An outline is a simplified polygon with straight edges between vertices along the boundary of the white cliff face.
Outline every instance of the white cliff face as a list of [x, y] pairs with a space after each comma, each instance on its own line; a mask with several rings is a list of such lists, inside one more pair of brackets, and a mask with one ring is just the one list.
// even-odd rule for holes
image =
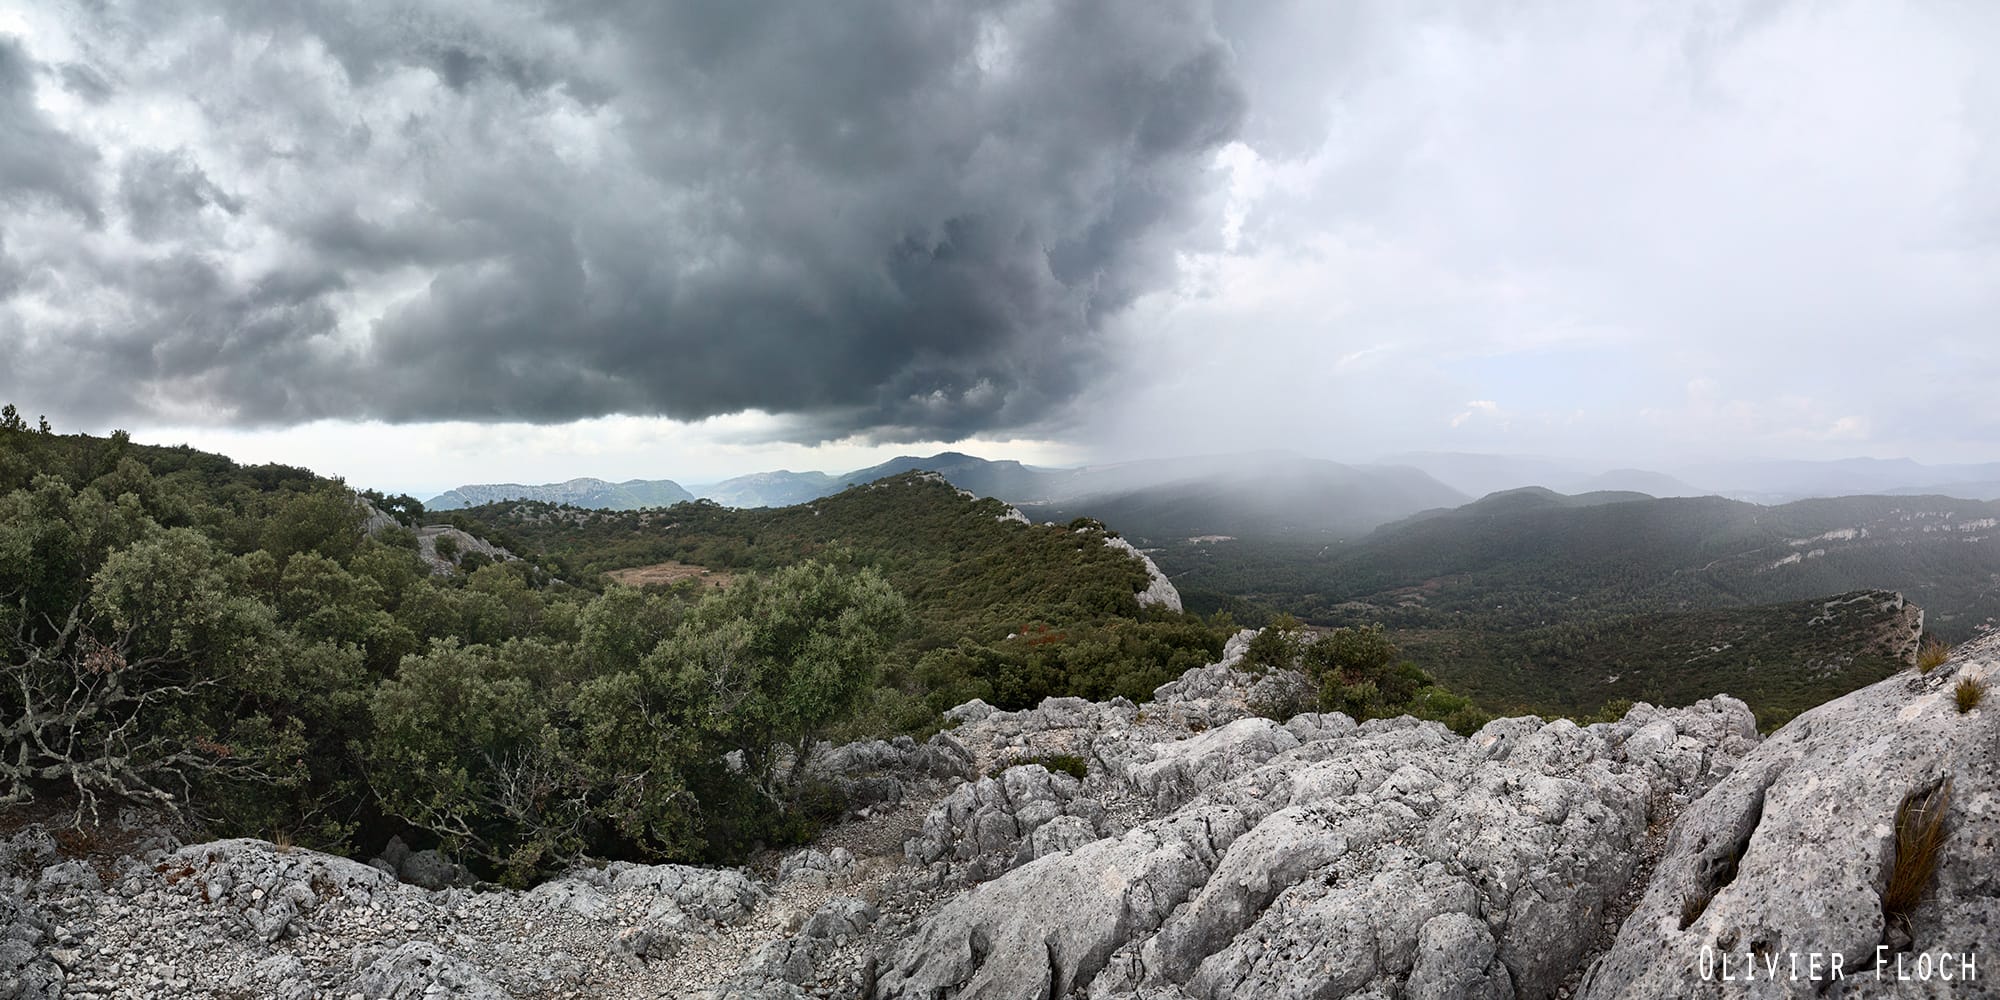
[[[1991, 704], [1960, 715], [1950, 693], [1959, 680], [2000, 674], [1999, 638], [1922, 677], [1910, 671], [1806, 713], [1760, 745], [1748, 708], [1727, 696], [1672, 710], [1639, 705], [1614, 724], [1503, 718], [1464, 738], [1434, 723], [1309, 713], [1281, 722], [1249, 714], [1269, 679], [1220, 664], [1188, 671], [1144, 704], [1053, 698], [1022, 712], [969, 703], [930, 741], [872, 741], [825, 749], [808, 767], [847, 794], [852, 816], [813, 845], [739, 870], [621, 864], [579, 870], [529, 891], [411, 885], [410, 859], [362, 863], [245, 840], [142, 850], [105, 868], [67, 859], [39, 826], [0, 839], [0, 998], [55, 999], [85, 983], [90, 996], [686, 997], [737, 1000], [1074, 997], [1108, 1000], [1369, 997], [1624, 997], [1821, 996], [1817, 984], [1703, 981], [1700, 949], [1746, 953], [1839, 952], [1847, 969], [1871, 970], [1878, 945], [1905, 946], [1904, 956], [1973, 953], [1989, 978], [2000, 913], [2000, 724]], [[1882, 917], [1880, 898], [1902, 796], [1950, 776], [1954, 791], [1936, 884], [1900, 930]], [[1843, 996], [1992, 996], [1988, 977], [1976, 983], [1850, 984]], [[1683, 899], [1700, 887], [1712, 898], [1683, 928]]]
[[1122, 538], [1106, 536], [1106, 545], [1127, 551], [1143, 563], [1151, 581], [1148, 587], [1136, 595], [1141, 606], [1162, 606], [1174, 611], [1182, 610], [1181, 598], [1173, 584], [1150, 558]]

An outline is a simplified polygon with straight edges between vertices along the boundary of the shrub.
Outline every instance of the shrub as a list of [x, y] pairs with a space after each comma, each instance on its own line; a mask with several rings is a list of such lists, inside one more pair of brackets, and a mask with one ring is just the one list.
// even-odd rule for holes
[[1303, 649], [1303, 626], [1289, 614], [1280, 614], [1254, 636], [1249, 644], [1242, 661], [1242, 669], [1259, 674], [1272, 669], [1286, 669], [1294, 667]]
[[1953, 650], [1949, 644], [1933, 638], [1923, 642], [1916, 655], [1916, 667], [1920, 673], [1927, 673], [1946, 662]]
[[1040, 765], [1050, 772], [1067, 774], [1081, 782], [1085, 779], [1088, 773], [1088, 763], [1081, 757], [1074, 754], [1045, 754], [1010, 761], [996, 767], [992, 773], [996, 777], [1002, 772], [1012, 767], [1028, 765]]
[[1606, 702], [1594, 713], [1569, 716], [1572, 720], [1583, 726], [1602, 723], [1614, 723], [1623, 719], [1633, 706], [1633, 701], [1628, 698], [1618, 698]]
[[1960, 679], [1954, 689], [1955, 704], [1960, 715], [1968, 713], [1981, 704], [1989, 686], [1987, 682], [1975, 677], [1967, 676]]
[[1890, 925], [1908, 931], [1909, 918], [1928, 891], [1936, 872], [1948, 832], [1946, 821], [1951, 799], [1952, 781], [1948, 778], [1905, 795], [1896, 812], [1894, 854], [1882, 897], [1883, 912]]

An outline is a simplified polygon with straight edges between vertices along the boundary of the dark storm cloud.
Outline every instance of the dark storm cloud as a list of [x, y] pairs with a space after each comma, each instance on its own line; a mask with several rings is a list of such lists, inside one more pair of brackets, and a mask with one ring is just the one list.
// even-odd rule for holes
[[0, 205], [19, 207], [34, 199], [45, 199], [95, 225], [102, 219], [96, 195], [89, 180], [96, 153], [54, 126], [35, 104], [34, 92], [37, 64], [17, 40], [0, 34]]
[[57, 75], [65, 89], [92, 104], [100, 104], [109, 99], [114, 92], [113, 84], [103, 74], [89, 66], [73, 62], [61, 65], [57, 70]]
[[156, 240], [185, 225], [204, 208], [212, 207], [230, 215], [240, 214], [242, 202], [219, 189], [185, 153], [170, 153], [153, 150], [137, 150], [128, 156], [120, 172], [119, 196], [128, 223], [135, 235], [144, 240]]
[[[413, 13], [404, 5], [217, 4], [209, 11], [148, 4], [70, 25], [119, 65], [63, 69], [60, 81], [120, 80], [83, 96], [107, 114], [137, 91], [192, 107], [201, 128], [136, 142], [105, 132], [102, 152], [73, 143], [36, 112], [33, 64], [19, 46], [0, 48], [0, 118], [40, 143], [34, 156], [0, 156], [9, 183], [97, 218], [91, 189], [57, 182], [95, 176], [93, 157], [119, 194], [108, 210], [129, 247], [75, 250], [44, 224], [35, 245], [68, 286], [93, 285], [92, 307], [54, 310], [60, 328], [30, 341], [20, 373], [83, 364], [146, 388], [133, 406], [164, 398], [240, 424], [282, 423], [325, 417], [564, 420], [619, 412], [692, 419], [754, 408], [794, 416], [797, 437], [949, 438], [1040, 422], [1089, 384], [1106, 319], [1174, 274], [1173, 250], [1207, 184], [1210, 154], [1233, 136], [1244, 113], [1231, 55], [1199, 3], [579, 4], [550, 15], [497, 6], [476, 17]], [[78, 392], [67, 407], [113, 418], [118, 404]]]

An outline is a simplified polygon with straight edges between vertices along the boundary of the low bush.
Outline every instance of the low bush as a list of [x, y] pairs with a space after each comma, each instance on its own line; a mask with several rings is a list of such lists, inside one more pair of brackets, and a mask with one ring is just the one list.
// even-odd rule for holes
[[1916, 657], [1915, 664], [1918, 672], [1927, 673], [1948, 661], [1953, 648], [1948, 644], [1934, 638], [1925, 640], [1919, 648]]
[[1982, 703], [1989, 686], [1987, 682], [1975, 677], [1967, 676], [1960, 679], [1954, 688], [1954, 699], [1957, 710], [1960, 714], [1968, 714]]
[[1895, 816], [1893, 856], [1881, 898], [1884, 917], [1890, 924], [1907, 932], [1910, 917], [1929, 890], [1939, 864], [1948, 835], [1947, 816], [1952, 796], [1952, 782], [1947, 778], [1938, 783], [1912, 791], [1900, 803]]
[[1080, 756], [1073, 754], [1046, 754], [1011, 760], [995, 768], [992, 774], [997, 777], [1000, 773], [1012, 767], [1028, 765], [1038, 765], [1053, 773], [1067, 774], [1080, 782], [1085, 779], [1088, 773], [1088, 763]]

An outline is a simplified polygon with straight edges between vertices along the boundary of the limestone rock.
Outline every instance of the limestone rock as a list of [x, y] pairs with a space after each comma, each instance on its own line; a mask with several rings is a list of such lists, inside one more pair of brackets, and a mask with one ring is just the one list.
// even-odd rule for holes
[[49, 922], [15, 894], [0, 886], [0, 1000], [59, 1000], [63, 993], [64, 972], [49, 952]]
[[[1963, 677], [2000, 681], [2000, 637], [1971, 644], [1926, 676], [1907, 671], [1801, 714], [1766, 740], [1680, 816], [1641, 902], [1584, 980], [1582, 995], [1595, 998], [1659, 996], [1816, 995], [1821, 983], [1791, 983], [1792, 954], [1808, 971], [1811, 954], [1840, 955], [1849, 995], [1966, 996], [1992, 992], [1988, 982], [1895, 982], [1897, 957], [1912, 971], [1919, 956], [1976, 956], [1984, 967], [2000, 934], [2000, 714], [1988, 706], [1960, 715], [1952, 691]], [[1901, 926], [1883, 913], [1882, 892], [1894, 869], [1897, 810], [1902, 801], [1949, 778], [1951, 786], [1944, 841], [1931, 890]], [[1779, 981], [1727, 982], [1701, 976], [1704, 948], [1712, 956], [1730, 955], [1739, 976], [1752, 954], [1777, 960]], [[1643, 728], [1625, 741], [1628, 755], [1653, 753], [1660, 740]], [[1874, 979], [1878, 950], [1887, 964], [1884, 982]]]
[[1152, 708], [1176, 720], [1200, 727], [1215, 727], [1249, 716], [1261, 714], [1284, 718], [1311, 707], [1315, 691], [1303, 674], [1285, 668], [1253, 672], [1240, 669], [1256, 630], [1244, 629], [1226, 641], [1222, 658], [1218, 662], [1186, 671], [1179, 677], [1155, 689]]
[[943, 860], [971, 861], [982, 855], [1014, 856], [1023, 838], [1057, 817], [1066, 815], [1078, 818], [1094, 830], [1103, 813], [1101, 805], [1082, 794], [1081, 784], [1070, 775], [1052, 773], [1037, 763], [1008, 768], [999, 775], [960, 786], [929, 812], [918, 836], [909, 840], [904, 853], [913, 863], [926, 864]]
[[837, 847], [828, 853], [812, 848], [803, 849], [787, 856], [780, 862], [777, 881], [780, 885], [797, 884], [818, 888], [827, 888], [852, 878], [856, 868], [856, 860], [853, 854], [844, 848]]
[[1142, 563], [1148, 575], [1149, 581], [1147, 588], [1136, 594], [1140, 606], [1161, 606], [1173, 611], [1181, 611], [1183, 607], [1178, 591], [1167, 577], [1149, 557], [1121, 537], [1106, 536], [1105, 545], [1126, 551]]
[[977, 722], [988, 718], [999, 710], [980, 699], [973, 700], [957, 706], [944, 712], [944, 717], [947, 721], [955, 723]]
[[1182, 741], [1160, 747], [1154, 760], [1131, 769], [1127, 778], [1163, 812], [1193, 798], [1200, 790], [1241, 774], [1300, 744], [1298, 738], [1273, 720], [1255, 717], [1242, 719]]
[[[1548, 996], [1578, 964], [1591, 939], [1576, 929], [1594, 925], [1634, 875], [1654, 800], [1701, 791], [1696, 784], [1730, 772], [1751, 718], [1739, 701], [1717, 699], [1683, 711], [1638, 706], [1622, 726], [1584, 728], [1565, 720], [1498, 727], [1468, 741], [1431, 722], [1313, 717], [1292, 729], [1255, 717], [1165, 745], [1125, 774], [1143, 805], [1164, 814], [1121, 835], [1043, 851], [1030, 834], [1016, 869], [953, 898], [891, 949], [877, 997], [1017, 997], [1025, 986], [1052, 998], [1082, 987], [1094, 998], [1156, 997]], [[998, 788], [962, 788], [911, 847], [916, 857], [985, 849]], [[1651, 753], [1625, 754], [1630, 737], [1654, 723]], [[1659, 767], [1668, 751], [1692, 756]]]
[[431, 890], [442, 890], [453, 886], [471, 884], [471, 876], [464, 868], [433, 848], [409, 854], [398, 866], [398, 874], [403, 881]]
[[734, 923], [748, 915], [764, 898], [765, 888], [738, 869], [707, 869], [682, 865], [642, 865], [615, 861], [597, 874], [613, 890], [623, 894], [648, 894], [671, 902], [689, 917], [714, 925]]
[[437, 1000], [444, 997], [453, 1000], [509, 1000], [508, 994], [470, 964], [427, 942], [408, 942], [372, 959], [360, 968], [355, 984], [367, 997], [388, 1000]]
[[1122, 944], [1153, 929], [1206, 878], [1228, 845], [1247, 825], [1245, 817], [1226, 808], [1189, 809], [1116, 838], [1097, 841], [1072, 852], [1047, 856], [960, 895], [933, 914], [891, 952], [874, 996], [887, 1000], [951, 996], [965, 1000], [1012, 1000], [1023, 995], [1058, 997], [1093, 978]]
[[262, 840], [236, 839], [189, 846], [170, 854], [155, 868], [171, 890], [194, 896], [209, 905], [233, 909], [264, 942], [274, 942], [293, 928], [294, 921], [333, 899], [364, 905], [395, 892], [396, 880], [373, 866], [313, 851], [281, 849]]

